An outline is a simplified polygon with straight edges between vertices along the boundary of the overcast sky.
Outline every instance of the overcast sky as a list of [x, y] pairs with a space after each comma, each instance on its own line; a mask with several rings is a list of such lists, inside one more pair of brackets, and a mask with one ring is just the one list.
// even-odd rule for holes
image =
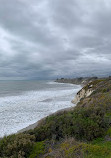
[[41, 79], [63, 77], [90, 76], [98, 76], [111, 75], [111, 0], [0, 0], [0, 79]]

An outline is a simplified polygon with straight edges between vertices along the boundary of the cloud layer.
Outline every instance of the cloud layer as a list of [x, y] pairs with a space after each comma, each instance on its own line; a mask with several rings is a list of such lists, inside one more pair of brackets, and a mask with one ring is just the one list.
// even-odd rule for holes
[[17, 0], [0, 0], [0, 79], [41, 79], [61, 77], [69, 77], [97, 75], [99, 76], [110, 75], [111, 73], [110, 67], [111, 67], [111, 0], [89, 0], [91, 1], [83, 0]]

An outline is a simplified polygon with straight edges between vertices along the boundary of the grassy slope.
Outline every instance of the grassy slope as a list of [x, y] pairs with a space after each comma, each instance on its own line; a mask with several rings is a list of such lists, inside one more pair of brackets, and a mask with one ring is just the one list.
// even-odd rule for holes
[[[58, 114], [47, 117], [44, 121], [42, 121], [38, 127], [33, 130], [28, 131], [21, 134], [13, 135], [3, 138], [0, 142], [0, 157], [9, 158], [7, 157], [14, 158], [33, 158], [37, 157], [37, 158], [41, 157], [50, 158], [81, 158], [85, 157], [86, 158], [103, 158], [101, 157], [110, 158], [111, 156], [111, 100], [111, 80], [103, 80], [93, 81], [89, 86], [93, 84], [94, 89], [95, 89], [92, 95], [86, 98], [81, 99], [81, 101], [72, 111], [62, 112], [58, 113]], [[87, 90], [88, 88], [88, 84], [85, 88]]]

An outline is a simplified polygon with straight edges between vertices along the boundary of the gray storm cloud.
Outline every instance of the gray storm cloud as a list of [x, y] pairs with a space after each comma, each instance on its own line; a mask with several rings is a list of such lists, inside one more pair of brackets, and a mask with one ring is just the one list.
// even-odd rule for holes
[[110, 68], [111, 66], [111, 0], [89, 0], [91, 1], [83, 0], [28, 0], [0, 0], [0, 79], [40, 79], [62, 77], [90, 76], [91, 75], [103, 76], [111, 74]]

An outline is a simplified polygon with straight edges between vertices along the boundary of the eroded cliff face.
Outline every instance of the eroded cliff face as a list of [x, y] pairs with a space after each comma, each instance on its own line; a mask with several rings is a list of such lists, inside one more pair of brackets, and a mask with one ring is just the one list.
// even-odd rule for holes
[[87, 88], [86, 86], [81, 89], [76, 95], [74, 99], [73, 101], [72, 99], [72, 103], [77, 104], [79, 102], [81, 102], [79, 101], [83, 98], [85, 98], [91, 95], [94, 90], [93, 87], [92, 83], [91, 85], [87, 85]]

